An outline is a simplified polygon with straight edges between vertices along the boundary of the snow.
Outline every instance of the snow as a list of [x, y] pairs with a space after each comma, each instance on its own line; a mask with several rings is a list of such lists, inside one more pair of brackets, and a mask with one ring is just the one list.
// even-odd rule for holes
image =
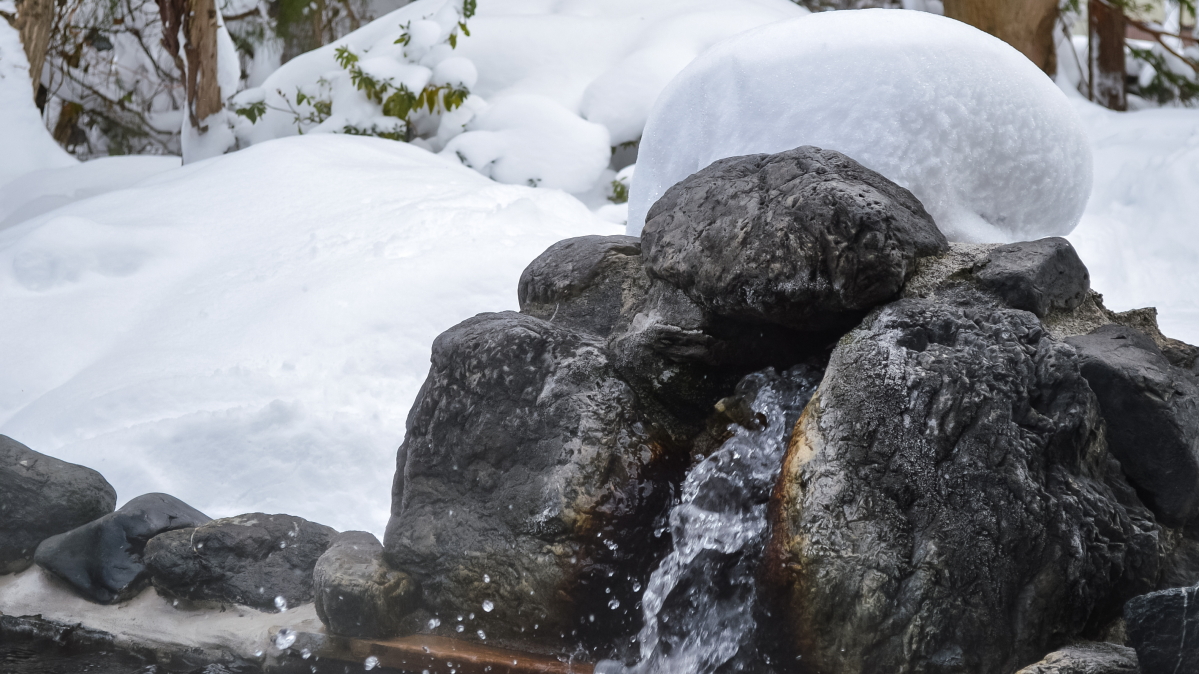
[[[460, 4], [443, 0], [418, 0], [327, 46], [293, 59], [264, 81], [260, 90], [270, 108], [258, 124], [239, 123], [238, 136], [245, 145], [299, 133], [289, 105], [298, 89], [315, 93], [321, 80], [329, 83], [334, 115], [318, 127], [323, 131], [340, 131], [348, 123], [363, 128], [390, 128], [377, 107], [352, 87], [340, 84], [349, 79], [333, 58], [338, 47], [347, 47], [362, 58], [412, 62], [434, 69], [434, 84], [460, 82], [472, 91], [473, 103], [421, 128], [427, 148], [446, 152], [498, 181], [524, 185], [530, 180], [579, 194], [600, 188], [613, 146], [639, 139], [652, 102], [670, 79], [706, 48], [736, 33], [774, 21], [804, 15], [808, 11], [786, 0], [488, 0], [478, 4], [478, 13], [466, 21], [471, 36], [459, 35], [456, 49], [438, 43], [457, 19], [445, 12]], [[395, 41], [405, 31], [410, 38], [407, 47], [397, 50]], [[457, 134], [472, 136], [448, 150]], [[605, 153], [604, 166], [597, 168], [596, 156]]]
[[0, 230], [72, 202], [111, 191], [129, 187], [147, 178], [180, 166], [180, 158], [142, 155], [105, 157], [84, 162], [74, 162], [64, 167], [32, 171], [0, 186]]
[[1109, 309], [1122, 310], [1156, 305], [1164, 334], [1199, 345], [1199, 110], [1174, 108], [1115, 113], [1076, 97], [1074, 103], [1090, 136], [1095, 159], [1094, 189], [1080, 225], [1069, 237], [1090, 270], [1092, 287], [1102, 293]]
[[[71, 166], [77, 162], [58, 146], [45, 127], [33, 99], [33, 90], [29, 72], [29, 64], [16, 29], [0, 16], [0, 147], [2, 151], [0, 162], [0, 186], [23, 174], [35, 170]], [[0, 11], [16, 14], [11, 0], [2, 0], [0, 4]]]
[[549, 98], [536, 95], [514, 95], [500, 99], [466, 125], [465, 132], [451, 139], [441, 154], [451, 158], [457, 157], [461, 163], [501, 183], [557, 188], [570, 192], [582, 192], [594, 185], [608, 166], [610, 158], [609, 134], [605, 127], [584, 120]]
[[951, 241], [1003, 242], [1070, 233], [1086, 206], [1091, 184], [1091, 154], [1085, 133], [1067, 98], [1040, 70], [1008, 44], [963, 23], [921, 11], [872, 9], [820, 13], [759, 28], [736, 36], [705, 52], [672, 81], [653, 106], [642, 143], [629, 206], [629, 233], [639, 233], [650, 206], [673, 184], [723, 157], [776, 152], [807, 144], [840, 151], [913, 191]]
[[501, 185], [410, 144], [342, 135], [318, 135], [280, 140], [159, 174], [131, 187], [76, 202], [0, 231], [0, 303], [6, 310], [0, 340], [0, 431], [42, 452], [97, 469], [116, 487], [121, 502], [150, 491], [169, 492], [214, 517], [257, 511], [291, 513], [336, 527], [381, 532], [387, 518], [395, 452], [403, 438], [405, 418], [428, 369], [429, 348], [436, 335], [475, 313], [517, 308], [516, 286], [523, 267], [553, 242], [572, 236], [619, 233], [622, 228], [594, 217], [580, 202], [556, 190]]

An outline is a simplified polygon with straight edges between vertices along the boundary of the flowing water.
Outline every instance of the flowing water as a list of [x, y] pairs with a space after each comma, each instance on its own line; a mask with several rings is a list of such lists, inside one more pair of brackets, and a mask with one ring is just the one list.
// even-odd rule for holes
[[644, 624], [639, 636], [640, 661], [630, 667], [611, 660], [597, 664], [596, 674], [696, 674], [773, 671], [769, 657], [754, 643], [769, 615], [759, 602], [756, 579], [767, 536], [767, 507], [795, 422], [820, 381], [821, 371], [801, 364], [779, 375], [772, 370], [750, 375], [740, 382], [733, 400], [743, 400], [735, 434], [716, 451], [693, 467], [684, 480], [681, 499], [668, 515], [673, 547], [651, 576], [642, 600]]

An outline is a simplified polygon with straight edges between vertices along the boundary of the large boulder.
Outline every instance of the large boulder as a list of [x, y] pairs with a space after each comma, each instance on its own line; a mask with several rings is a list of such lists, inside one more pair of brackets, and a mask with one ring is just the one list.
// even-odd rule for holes
[[1112, 643], [1102, 642], [1082, 643], [1066, 647], [1049, 654], [1039, 662], [1019, 670], [1016, 674], [1142, 674], [1135, 651], [1131, 648]]
[[[639, 403], [631, 388], [617, 376], [598, 338], [529, 316], [507, 312], [477, 315], [443, 333], [433, 342], [431, 370], [409, 416], [405, 440], [398, 453], [390, 519], [384, 541], [387, 564], [416, 578], [423, 591], [422, 603], [437, 631], [453, 634], [459, 616], [474, 615], [467, 627], [492, 639], [516, 638], [555, 645], [585, 639], [601, 642], [636, 628], [634, 580], [644, 581], [662, 541], [653, 536], [655, 516], [664, 511], [688, 458], [685, 451], [672, 453], [638, 413]], [[617, 614], [607, 608], [613, 600], [626, 608]]]
[[373, 638], [393, 636], [401, 629], [401, 619], [417, 607], [417, 584], [405, 573], [387, 568], [382, 559], [383, 546], [373, 534], [353, 530], [338, 535], [327, 550], [317, 561], [313, 574], [315, 605], [318, 616], [329, 632], [340, 635]]
[[1167, 525], [1176, 526], [1192, 521], [1199, 513], [1199, 379], [1194, 375], [1172, 365], [1149, 337], [1134, 329], [1117, 325], [1105, 325], [1086, 335], [1067, 338], [1067, 342], [1077, 350], [1083, 375], [1097, 395], [1107, 426], [1109, 447], [1158, 519]]
[[328, 548], [337, 532], [332, 528], [289, 515], [252, 513], [212, 521], [194, 528], [179, 529], [155, 536], [146, 546], [144, 559], [155, 588], [164, 594], [187, 599], [240, 604], [263, 610], [279, 609], [313, 601], [313, 570], [318, 559]]
[[701, 307], [719, 316], [754, 323], [776, 324], [806, 331], [851, 327], [866, 311], [893, 298], [914, 271], [917, 258], [946, 251], [948, 243], [919, 201], [903, 188], [838, 152], [806, 146], [783, 152], [722, 159], [671, 187], [651, 208], [641, 237], [648, 273], [680, 289]]
[[798, 423], [776, 489], [765, 576], [788, 639], [809, 671], [849, 674], [937, 672], [1006, 673], [1039, 659], [1052, 646], [1116, 617], [1124, 599], [1153, 586], [1157, 573], [1158, 530], [1104, 446], [1098, 403], [1079, 371], [1071, 347], [1049, 338], [1032, 313], [990, 306], [908, 299], [884, 307], [843, 338], [833, 354], [823, 382]]
[[166, 494], [153, 493], [135, 497], [115, 512], [43, 541], [36, 551], [35, 560], [38, 565], [67, 582], [83, 596], [98, 603], [113, 603], [130, 598], [145, 588], [149, 581], [148, 572], [143, 562], [143, 554], [147, 542], [156, 535], [173, 530], [197, 526], [209, 522], [210, 518], [179, 500]]
[[985, 259], [973, 270], [980, 286], [1000, 297], [1007, 306], [1032, 312], [1039, 317], [1045, 317], [1052, 311], [1070, 311], [1080, 306], [1090, 289], [1089, 272], [1070, 243], [1059, 236], [1032, 241], [1020, 242], [996, 247], [989, 251]]
[[41, 454], [6, 436], [0, 435], [0, 574], [16, 573], [30, 566], [39, 543], [52, 536], [70, 530], [113, 512], [116, 501], [116, 490], [96, 471]]
[[1136, 652], [1144, 674], [1180, 674], [1184, 672], [1199, 672], [1199, 585], [1156, 592], [1132, 598], [1124, 607], [1124, 615], [1129, 642]]
[[605, 338], [629, 320], [643, 301], [649, 285], [649, 279], [642, 266], [640, 238], [627, 236], [583, 236], [564, 240], [554, 244], [527, 266], [521, 276], [518, 288], [518, 297], [522, 313]]

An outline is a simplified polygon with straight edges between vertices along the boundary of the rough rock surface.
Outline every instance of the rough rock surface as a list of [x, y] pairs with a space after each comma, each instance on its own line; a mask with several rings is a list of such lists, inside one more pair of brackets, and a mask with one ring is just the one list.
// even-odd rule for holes
[[1020, 242], [993, 248], [974, 272], [980, 286], [998, 296], [1010, 307], [1029, 311], [1043, 318], [1053, 310], [1072, 310], [1081, 305], [1090, 288], [1089, 272], [1070, 243], [1059, 236], [1032, 241]]
[[382, 559], [383, 546], [374, 535], [359, 530], [338, 534], [329, 548], [317, 561], [313, 574], [315, 606], [318, 616], [329, 632], [340, 635], [371, 638], [394, 636], [401, 629], [401, 619], [415, 609], [418, 597], [416, 583], [405, 573], [387, 568]]
[[1151, 514], [1141, 505], [1103, 445], [1098, 403], [1078, 370], [1071, 348], [1048, 337], [1034, 316], [1024, 311], [903, 299], [878, 311], [839, 343], [820, 388], [797, 425], [776, 490], [765, 576], [790, 640], [808, 671], [848, 674], [938, 672], [1005, 673], [1038, 659], [1049, 647], [1111, 620], [1126, 597], [1152, 586], [1157, 574], [1157, 531]]
[[583, 236], [564, 240], [554, 244], [532, 262], [522, 273], [518, 288], [518, 296], [522, 313], [605, 338], [629, 319], [643, 301], [650, 282], [642, 266], [640, 238], [627, 236]]
[[1083, 375], [1097, 395], [1107, 424], [1109, 448], [1149, 506], [1163, 523], [1173, 526], [1185, 524], [1199, 515], [1199, 378], [1171, 365], [1151, 339], [1133, 328], [1107, 324], [1086, 335], [1067, 338], [1067, 342], [1077, 350]]
[[273, 610], [279, 597], [290, 607], [313, 600], [312, 573], [317, 560], [328, 548], [337, 532], [332, 528], [289, 515], [252, 513], [213, 521], [194, 528], [181, 529], [154, 536], [146, 546], [144, 559], [154, 585], [161, 592], [182, 598], [236, 603], [260, 609]]
[[1049, 654], [1039, 662], [1019, 670], [1016, 674], [1141, 674], [1136, 653], [1133, 649], [1113, 643], [1098, 642], [1078, 644], [1066, 647]]
[[97, 471], [65, 462], [37, 452], [6, 436], [0, 435], [0, 574], [17, 573], [31, 565], [37, 545], [46, 538], [70, 530], [114, 511], [116, 500], [116, 491]]
[[806, 146], [772, 155], [751, 155], [720, 160], [671, 187], [650, 210], [642, 236], [644, 255], [649, 274], [682, 289], [694, 302], [717, 315], [744, 321], [782, 325], [803, 331], [852, 326], [866, 311], [893, 298], [914, 271], [917, 258], [947, 251], [947, 241], [918, 200], [911, 193], [840, 153]]
[[148, 572], [143, 562], [143, 554], [147, 542], [156, 535], [173, 530], [198, 526], [212, 520], [208, 516], [167, 494], [151, 493], [134, 498], [115, 512], [43, 541], [36, 551], [35, 560], [38, 565], [72, 585], [82, 596], [99, 603], [112, 603], [130, 598], [146, 587], [149, 581]]
[[1144, 674], [1180, 674], [1184, 672], [1199, 672], [1199, 586], [1160, 591], [1136, 597], [1124, 606], [1124, 616], [1130, 645], [1135, 649]]
[[[523, 314], [507, 312], [475, 316], [444, 333], [433, 344], [431, 371], [408, 418], [406, 438], [398, 453], [390, 519], [384, 541], [387, 564], [412, 576], [422, 587], [424, 609], [442, 621], [439, 631], [452, 634], [456, 615], [476, 615], [469, 628], [484, 630], [489, 639], [519, 636], [527, 641], [556, 642], [576, 630], [597, 641], [635, 628], [637, 616], [631, 580], [647, 574], [660, 540], [652, 536], [655, 515], [663, 512], [688, 456], [667, 451], [638, 414], [638, 401], [629, 386], [617, 377], [599, 339]], [[625, 608], [614, 615], [607, 605], [614, 598]], [[588, 616], [599, 614], [606, 619], [592, 624]]]

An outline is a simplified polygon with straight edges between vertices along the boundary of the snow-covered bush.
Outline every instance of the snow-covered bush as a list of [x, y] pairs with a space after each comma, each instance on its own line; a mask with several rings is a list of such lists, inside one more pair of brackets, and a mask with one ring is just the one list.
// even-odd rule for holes
[[771, 25], [730, 38], [695, 60], [659, 97], [646, 128], [629, 204], [629, 232], [639, 233], [648, 209], [671, 185], [720, 158], [788, 149], [808, 144], [843, 152], [914, 192], [950, 239], [965, 241], [1009, 241], [1065, 234], [1075, 227], [1086, 204], [1091, 184], [1091, 152], [1078, 118], [1060, 89], [1023, 55], [1005, 43], [966, 24], [924, 12], [872, 9], [849, 12], [827, 12]]
[[[558, 188], [577, 194], [593, 207], [608, 201], [615, 172], [632, 162], [651, 104], [668, 81], [701, 52], [728, 36], [774, 21], [804, 15], [808, 11], [786, 0], [579, 0], [567, 3], [547, 3], [540, 0], [481, 0], [467, 22], [463, 0], [418, 0], [331, 44], [291, 60], [255, 89], [241, 93], [234, 101], [245, 117], [236, 130], [243, 145], [303, 132], [365, 133], [408, 140], [430, 151], [440, 152], [500, 182]], [[392, 110], [412, 113], [407, 121], [383, 108], [401, 86], [418, 97], [422, 87], [441, 87], [439, 95], [469, 91], [462, 101], [439, 99], [433, 109], [401, 106]], [[410, 44], [396, 43], [407, 35]]]

